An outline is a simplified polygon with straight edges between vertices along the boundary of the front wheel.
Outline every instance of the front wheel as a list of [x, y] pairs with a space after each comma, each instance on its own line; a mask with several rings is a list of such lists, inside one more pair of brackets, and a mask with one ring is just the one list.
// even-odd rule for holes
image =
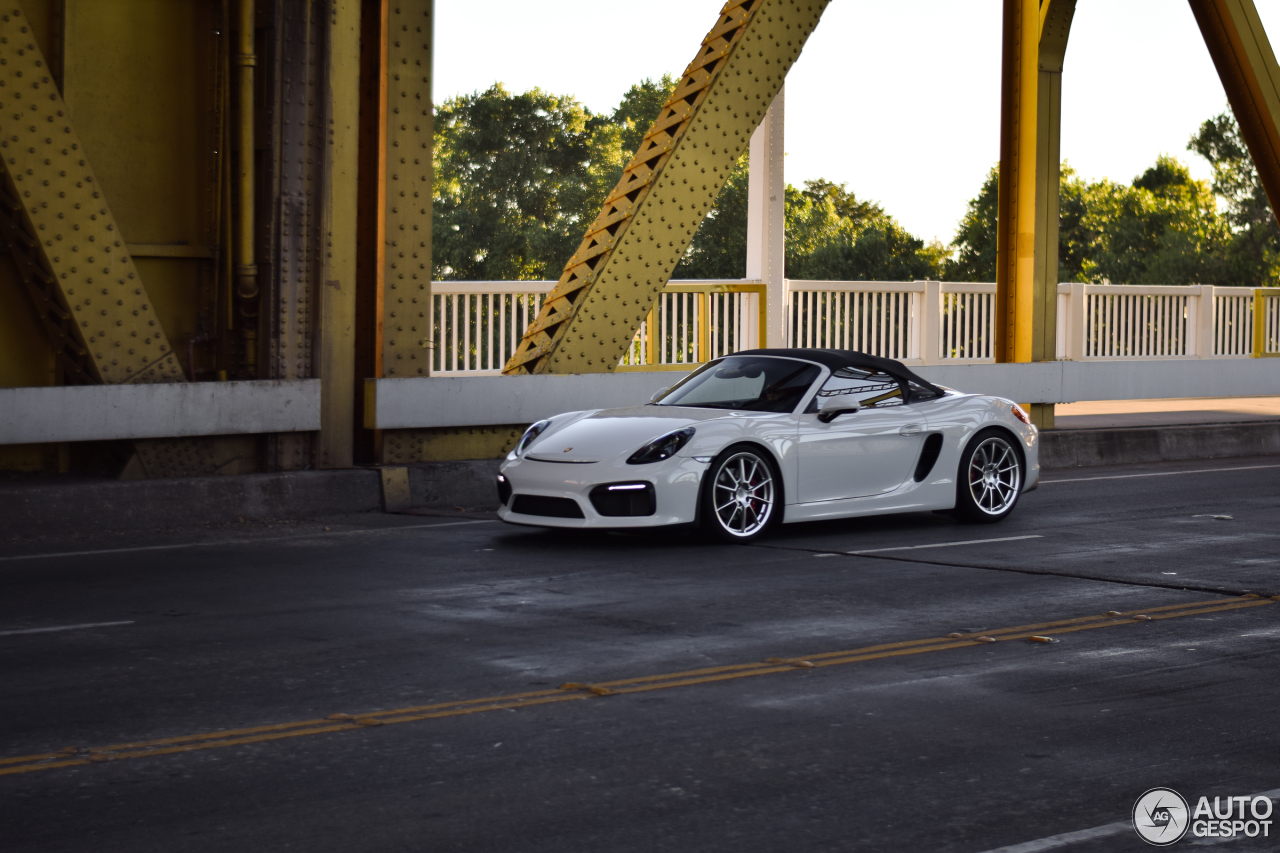
[[720, 541], [742, 543], [756, 539], [770, 527], [778, 513], [781, 494], [780, 482], [772, 462], [763, 451], [745, 446], [728, 449], [713, 462], [707, 474], [702, 496], [702, 517], [704, 529]]
[[1012, 512], [1020, 496], [1023, 478], [1021, 457], [1008, 435], [996, 429], [980, 431], [968, 444], [961, 457], [957, 481], [957, 502], [953, 514], [960, 521], [970, 523], [995, 523]]

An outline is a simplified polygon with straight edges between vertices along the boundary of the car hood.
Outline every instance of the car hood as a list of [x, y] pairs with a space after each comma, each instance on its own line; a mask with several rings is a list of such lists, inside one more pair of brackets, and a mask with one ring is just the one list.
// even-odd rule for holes
[[584, 463], [604, 461], [622, 455], [628, 456], [649, 442], [675, 430], [700, 423], [732, 417], [727, 411], [646, 405], [627, 408], [602, 410], [575, 421], [558, 430], [554, 429], [536, 439], [525, 454], [525, 458], [546, 462], [569, 463]]

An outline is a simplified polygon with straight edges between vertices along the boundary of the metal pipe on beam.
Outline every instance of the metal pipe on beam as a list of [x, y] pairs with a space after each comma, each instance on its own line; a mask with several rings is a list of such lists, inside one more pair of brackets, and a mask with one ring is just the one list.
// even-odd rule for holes
[[242, 348], [243, 373], [249, 378], [256, 376], [258, 357], [258, 326], [259, 302], [255, 242], [255, 97], [255, 0], [237, 0], [237, 42], [233, 62], [237, 69], [237, 107], [235, 131], [239, 150], [235, 228], [234, 236], [236, 264], [235, 277]]

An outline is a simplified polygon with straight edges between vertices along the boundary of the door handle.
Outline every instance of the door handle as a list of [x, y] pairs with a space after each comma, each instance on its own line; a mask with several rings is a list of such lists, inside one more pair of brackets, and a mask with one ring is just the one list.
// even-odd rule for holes
[[917, 435], [923, 432], [923, 427], [919, 424], [910, 424], [900, 427], [899, 434], [903, 436], [912, 436]]

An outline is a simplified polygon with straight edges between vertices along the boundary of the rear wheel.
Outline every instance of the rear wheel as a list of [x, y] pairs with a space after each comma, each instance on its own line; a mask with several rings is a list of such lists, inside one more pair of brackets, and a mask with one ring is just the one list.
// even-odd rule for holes
[[772, 462], [764, 451], [748, 446], [738, 446], [727, 450], [713, 461], [707, 473], [703, 495], [702, 519], [704, 529], [719, 541], [743, 543], [754, 540], [764, 533], [774, 522], [778, 513], [782, 494], [780, 480]]
[[958, 520], [969, 523], [995, 523], [1012, 512], [1020, 496], [1023, 480], [1021, 457], [1008, 434], [996, 429], [980, 431], [968, 444], [962, 454], [957, 480], [957, 502], [953, 514]]

